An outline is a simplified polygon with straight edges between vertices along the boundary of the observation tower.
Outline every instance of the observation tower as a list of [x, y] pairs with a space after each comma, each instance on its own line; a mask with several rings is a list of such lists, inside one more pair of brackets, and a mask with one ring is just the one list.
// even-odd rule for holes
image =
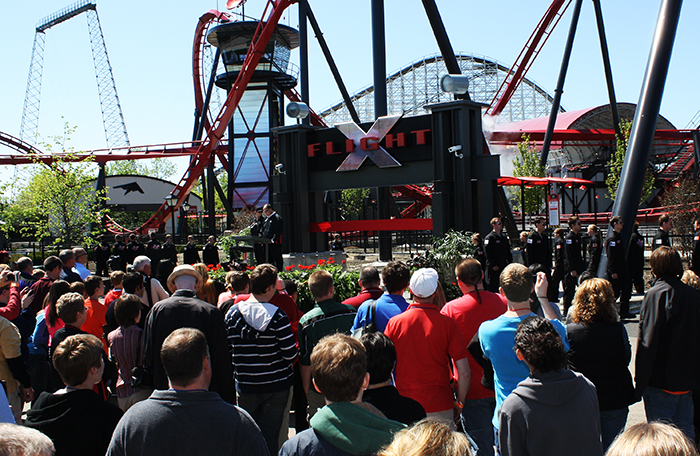
[[[299, 35], [297, 30], [278, 23], [259, 61], [228, 127], [229, 146], [228, 173], [228, 198], [233, 207], [257, 206], [271, 201], [271, 174], [277, 159], [277, 152], [271, 129], [284, 125], [283, 98], [284, 92], [297, 86], [297, 72], [289, 62], [291, 51], [299, 46]], [[219, 88], [231, 91], [250, 51], [250, 45], [259, 23], [251, 21], [236, 21], [222, 24], [212, 28], [207, 35], [207, 41], [214, 46], [221, 55], [225, 71], [216, 75], [215, 83]]]

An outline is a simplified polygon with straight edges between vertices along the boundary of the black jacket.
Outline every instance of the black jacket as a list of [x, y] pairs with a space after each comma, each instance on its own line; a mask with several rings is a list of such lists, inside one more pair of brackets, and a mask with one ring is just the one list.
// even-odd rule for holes
[[26, 426], [39, 430], [53, 440], [56, 450], [56, 456], [70, 455], [92, 456], [103, 456], [106, 452], [113, 432], [123, 412], [114, 405], [104, 401], [99, 395], [91, 390], [75, 390], [62, 394], [52, 394], [48, 392], [42, 392], [32, 408], [27, 413]]
[[265, 221], [262, 231], [261, 236], [268, 239], [277, 244], [281, 242], [283, 231], [284, 223], [282, 218], [275, 212], [268, 217]]
[[628, 271], [641, 271], [644, 267], [644, 255], [645, 245], [643, 236], [637, 232], [633, 232], [631, 235], [631, 239], [627, 256]]
[[612, 231], [611, 235], [606, 239], [605, 244], [607, 258], [608, 260], [606, 270], [608, 278], [612, 278], [612, 274], [617, 274], [618, 278], [622, 278], [626, 271], [625, 252], [621, 234], [614, 231]]
[[696, 274], [700, 274], [700, 229], [694, 233], [693, 242], [693, 250], [691, 260], [691, 268]]
[[565, 239], [565, 263], [567, 274], [575, 270], [579, 274], [585, 270], [585, 266], [582, 254], [581, 234], [576, 234], [572, 229], [567, 235]]
[[641, 396], [647, 386], [673, 391], [686, 391], [700, 389], [700, 313], [700, 291], [681, 282], [677, 277], [665, 276], [657, 279], [651, 289], [647, 291], [641, 307], [638, 342], [635, 363], [635, 379], [637, 399]]
[[602, 250], [602, 243], [599, 235], [595, 234], [597, 235], [592, 236], [589, 242], [588, 247], [588, 263], [587, 270], [595, 274], [597, 273], [598, 268], [600, 261]]
[[198, 250], [196, 244], [191, 244], [189, 243], [185, 245], [183, 252], [183, 264], [191, 264], [201, 263], [200, 258]]
[[540, 234], [536, 231], [532, 231], [528, 236], [525, 247], [527, 262], [527, 266], [534, 264], [539, 264], [548, 269], [551, 268], [552, 258], [550, 247], [550, 242], [548, 236], [545, 234]]
[[656, 231], [652, 245], [652, 251], [663, 245], [670, 247], [669, 234], [665, 231], [660, 228]]
[[[506, 235], [502, 233], [500, 235], [492, 231], [484, 239], [484, 251], [486, 259], [486, 275], [487, 281], [498, 280], [499, 275], [505, 267], [512, 262], [512, 256], [508, 239]], [[494, 266], [498, 266], [498, 271], [494, 271]]]
[[634, 388], [628, 366], [631, 359], [631, 348], [628, 335], [623, 324], [619, 322], [610, 323], [600, 322], [595, 322], [591, 324], [569, 323], [566, 327], [570, 345], [569, 358], [569, 364], [571, 369], [582, 374], [596, 386], [600, 410], [612, 410], [624, 408], [634, 402]]
[[156, 389], [168, 389], [168, 380], [163, 366], [160, 360], [160, 349], [165, 338], [174, 330], [184, 327], [192, 327], [201, 330], [206, 337], [209, 348], [212, 367], [212, 378], [210, 390], [218, 392], [223, 399], [230, 403], [235, 403], [236, 397], [233, 373], [232, 357], [229, 351], [224, 318], [220, 310], [214, 306], [198, 299], [192, 290], [177, 290], [172, 296], [157, 303], [151, 310], [147, 318], [144, 335], [144, 347], [146, 364], [153, 366]]

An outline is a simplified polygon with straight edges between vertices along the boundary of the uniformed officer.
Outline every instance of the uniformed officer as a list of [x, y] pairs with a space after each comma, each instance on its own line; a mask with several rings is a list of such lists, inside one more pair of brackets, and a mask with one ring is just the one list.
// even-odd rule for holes
[[606, 253], [607, 257], [606, 278], [612, 285], [616, 298], [621, 296], [620, 305], [620, 317], [624, 319], [634, 317], [629, 311], [629, 294], [627, 291], [627, 280], [625, 256], [625, 247], [622, 239], [621, 232], [624, 224], [620, 216], [615, 216], [610, 219], [609, 224], [613, 230], [605, 242]]
[[490, 221], [493, 229], [484, 239], [484, 251], [486, 258], [486, 276], [488, 291], [497, 292], [499, 288], [499, 280], [501, 271], [512, 262], [512, 256], [508, 239], [502, 232], [503, 227], [503, 223], [500, 217], [495, 217]]
[[639, 294], [644, 294], [645, 286], [643, 277], [645, 260], [644, 256], [645, 246], [644, 238], [639, 232], [639, 223], [635, 220], [634, 226], [629, 245], [629, 250], [627, 254], [627, 273], [630, 283], [628, 284], [630, 296], [631, 296], [632, 286], [634, 286]]
[[559, 286], [566, 273], [565, 258], [565, 249], [564, 228], [557, 228], [554, 232], [555, 241], [554, 246], [554, 268], [552, 274], [552, 278], [549, 283], [548, 292], [548, 298], [550, 302], [559, 302]]
[[574, 297], [579, 275], [585, 270], [585, 265], [582, 253], [582, 245], [580, 232], [581, 224], [579, 217], [575, 216], [570, 216], [568, 222], [571, 231], [567, 234], [565, 242], [565, 256], [566, 274], [564, 280], [564, 297], [563, 301], [564, 311], [564, 315], [566, 315]]
[[525, 247], [527, 262], [527, 266], [534, 264], [539, 264], [544, 268], [547, 275], [549, 278], [551, 266], [551, 254], [549, 237], [544, 233], [546, 226], [546, 220], [542, 217], [535, 218], [535, 230], [529, 233], [527, 238]]
[[691, 260], [691, 270], [700, 276], [700, 219], [695, 219], [693, 223], [693, 227], [695, 231], [693, 238], [693, 250]]
[[652, 247], [652, 251], [663, 245], [670, 247], [669, 231], [673, 228], [671, 219], [669, 214], [664, 214], [659, 217], [659, 228], [655, 234]]
[[597, 276], [597, 271], [599, 266], [602, 249], [602, 243], [599, 228], [594, 224], [588, 225], [588, 234], [590, 237], [590, 241], [588, 247], [588, 264], [587, 271]]

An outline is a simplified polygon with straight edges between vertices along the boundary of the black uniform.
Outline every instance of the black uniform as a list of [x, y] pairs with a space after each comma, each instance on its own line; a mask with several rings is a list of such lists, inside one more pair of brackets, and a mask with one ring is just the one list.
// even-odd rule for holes
[[261, 236], [270, 240], [271, 242], [268, 247], [268, 262], [276, 266], [278, 270], [283, 270], [282, 243], [282, 238], [284, 223], [283, 219], [274, 211], [265, 221], [262, 231]]
[[177, 265], [177, 251], [175, 245], [171, 242], [167, 242], [162, 245], [161, 250], [161, 259], [165, 260], [169, 260], [174, 264], [172, 265]]
[[117, 241], [112, 247], [112, 254], [118, 257], [117, 264], [117, 269], [115, 270], [120, 270], [126, 272], [126, 267], [128, 260], [128, 249], [126, 244], [122, 241]]
[[183, 264], [188, 264], [193, 265], [191, 264], [201, 263], [200, 258], [198, 250], [196, 244], [192, 243], [187, 243], [184, 248], [183, 253]]
[[[626, 279], [626, 272], [625, 251], [621, 235], [614, 230], [605, 242], [606, 254], [608, 260], [606, 270], [606, 278], [612, 285], [616, 298], [622, 295], [621, 299], [620, 314], [629, 313], [629, 297], [627, 296], [625, 283]], [[613, 274], [617, 275], [617, 279], [613, 277]]]
[[631, 290], [632, 284], [636, 288], [637, 292], [643, 294], [645, 289], [643, 275], [644, 265], [645, 261], [644, 256], [645, 245], [643, 236], [637, 232], [633, 232], [631, 235], [631, 239], [627, 256], [627, 269], [628, 277], [630, 282], [629, 287], [631, 296]]
[[146, 244], [146, 248], [145, 252], [146, 256], [148, 256], [151, 261], [153, 265], [157, 264], [159, 260], [163, 257], [162, 254], [162, 248], [161, 244], [157, 239], [153, 238]]
[[501, 272], [508, 264], [512, 262], [512, 256], [508, 239], [504, 234], [498, 234], [493, 231], [484, 237], [484, 251], [486, 258], [486, 278], [488, 291], [497, 292], [499, 288], [499, 280]]
[[96, 264], [96, 275], [105, 277], [109, 275], [108, 267], [107, 263], [110, 257], [111, 253], [111, 249], [108, 243], [105, 241], [98, 245], [93, 248], [94, 260]]
[[652, 247], [652, 251], [663, 245], [670, 247], [669, 234], [665, 231], [663, 229], [659, 228], [655, 234]]
[[483, 244], [480, 244], [476, 246], [474, 254], [474, 258], [480, 262], [482, 270], [485, 274], [486, 268], [486, 258], [484, 250]]
[[[579, 276], [585, 269], [585, 265], [582, 254], [581, 234], [576, 234], [572, 229], [567, 235], [565, 241], [565, 267], [566, 273], [564, 279], [564, 316], [567, 313], [573, 299], [575, 292]], [[575, 271], [575, 275], [571, 274]]]
[[588, 262], [587, 271], [597, 276], [597, 271], [599, 266], [602, 250], [602, 245], [600, 237], [598, 234], [591, 237], [588, 247]]
[[554, 267], [551, 280], [548, 287], [548, 297], [550, 302], [558, 302], [559, 294], [559, 286], [565, 275], [566, 270], [565, 263], [565, 240], [563, 239], [557, 238], [554, 245]]
[[691, 270], [700, 276], [700, 230], [695, 232], [693, 239], [693, 250], [691, 260]]
[[526, 265], [529, 266], [533, 264], [539, 264], [544, 267], [548, 272], [551, 268], [551, 255], [549, 238], [545, 233], [541, 234], [536, 231], [532, 231], [528, 236], [525, 247], [526, 257]]
[[134, 259], [138, 256], [145, 255], [145, 247], [138, 239], [134, 239], [127, 244], [127, 260], [128, 264], [133, 264]]
[[207, 243], [203, 248], [202, 255], [203, 263], [207, 265], [217, 265], [220, 263], [219, 258], [218, 247], [214, 244]]

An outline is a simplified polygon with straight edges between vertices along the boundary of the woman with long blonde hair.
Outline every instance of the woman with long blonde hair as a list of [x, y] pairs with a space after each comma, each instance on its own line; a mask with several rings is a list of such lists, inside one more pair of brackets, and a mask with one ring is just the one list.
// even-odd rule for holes
[[585, 375], [596, 387], [599, 404], [603, 449], [606, 450], [617, 434], [625, 428], [628, 412], [628, 406], [634, 402], [634, 388], [628, 367], [631, 357], [631, 348], [628, 335], [624, 326], [618, 319], [617, 313], [614, 307], [615, 295], [611, 284], [606, 279], [594, 278], [581, 283], [576, 292], [569, 314], [569, 322], [567, 326], [567, 334], [570, 343], [569, 362], [571, 369]]

